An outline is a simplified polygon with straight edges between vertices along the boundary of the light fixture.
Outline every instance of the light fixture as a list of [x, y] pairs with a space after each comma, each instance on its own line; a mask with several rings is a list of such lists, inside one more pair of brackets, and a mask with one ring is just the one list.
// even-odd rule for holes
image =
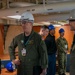
[[13, 15], [11, 16], [7, 16], [8, 18], [17, 19], [19, 20], [21, 17], [20, 15]]
[[50, 25], [50, 22], [40, 22], [45, 25]]
[[63, 25], [68, 24], [65, 22], [58, 22], [58, 24]]
[[53, 26], [58, 27], [62, 26], [58, 24], [53, 24]]

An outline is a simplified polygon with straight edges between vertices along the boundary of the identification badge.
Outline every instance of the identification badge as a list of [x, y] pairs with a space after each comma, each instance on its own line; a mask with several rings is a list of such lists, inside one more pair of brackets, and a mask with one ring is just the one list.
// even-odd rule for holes
[[26, 49], [24, 47], [22, 51], [22, 56], [26, 56]]
[[65, 46], [66, 50], [68, 46], [66, 44]]

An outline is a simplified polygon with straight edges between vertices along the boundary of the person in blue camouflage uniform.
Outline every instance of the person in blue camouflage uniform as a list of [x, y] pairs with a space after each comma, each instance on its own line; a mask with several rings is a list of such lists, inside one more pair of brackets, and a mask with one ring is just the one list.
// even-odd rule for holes
[[62, 27], [59, 31], [60, 37], [56, 40], [57, 46], [57, 48], [58, 52], [57, 50], [58, 58], [58, 66], [59, 70], [58, 68], [59, 74], [60, 75], [65, 75], [66, 67], [66, 56], [68, 49], [68, 43], [66, 39], [64, 37], [64, 32], [65, 32], [63, 28]]
[[[42, 39], [40, 35], [38, 33], [34, 32], [32, 28], [33, 28], [34, 19], [32, 14], [30, 12], [26, 12], [22, 14], [21, 17], [21, 24], [24, 32], [20, 34], [13, 38], [13, 39], [9, 47], [9, 49], [10, 59], [11, 59], [13, 63], [17, 65], [17, 75], [44, 75], [46, 74], [46, 70], [48, 66], [48, 60], [47, 51], [45, 43]], [[16, 59], [15, 52], [15, 48], [18, 47], [18, 59]]]

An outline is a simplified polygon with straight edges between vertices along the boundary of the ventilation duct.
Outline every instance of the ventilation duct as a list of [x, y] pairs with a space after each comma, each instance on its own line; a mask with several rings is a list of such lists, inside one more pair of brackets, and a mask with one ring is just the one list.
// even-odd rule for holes
[[10, 3], [9, 6], [11, 8], [15, 8], [24, 7], [36, 5], [37, 4], [32, 3], [20, 2], [12, 2], [14, 3]]

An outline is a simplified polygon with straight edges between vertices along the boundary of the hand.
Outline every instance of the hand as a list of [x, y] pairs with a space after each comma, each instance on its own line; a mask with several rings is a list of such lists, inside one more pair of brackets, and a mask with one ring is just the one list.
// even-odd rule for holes
[[66, 49], [65, 51], [66, 55], [68, 51]]
[[46, 75], [47, 71], [47, 69], [43, 69], [41, 74], [39, 75]]
[[13, 63], [17, 65], [20, 65], [20, 60], [19, 59], [15, 59], [11, 61], [13, 62]]

